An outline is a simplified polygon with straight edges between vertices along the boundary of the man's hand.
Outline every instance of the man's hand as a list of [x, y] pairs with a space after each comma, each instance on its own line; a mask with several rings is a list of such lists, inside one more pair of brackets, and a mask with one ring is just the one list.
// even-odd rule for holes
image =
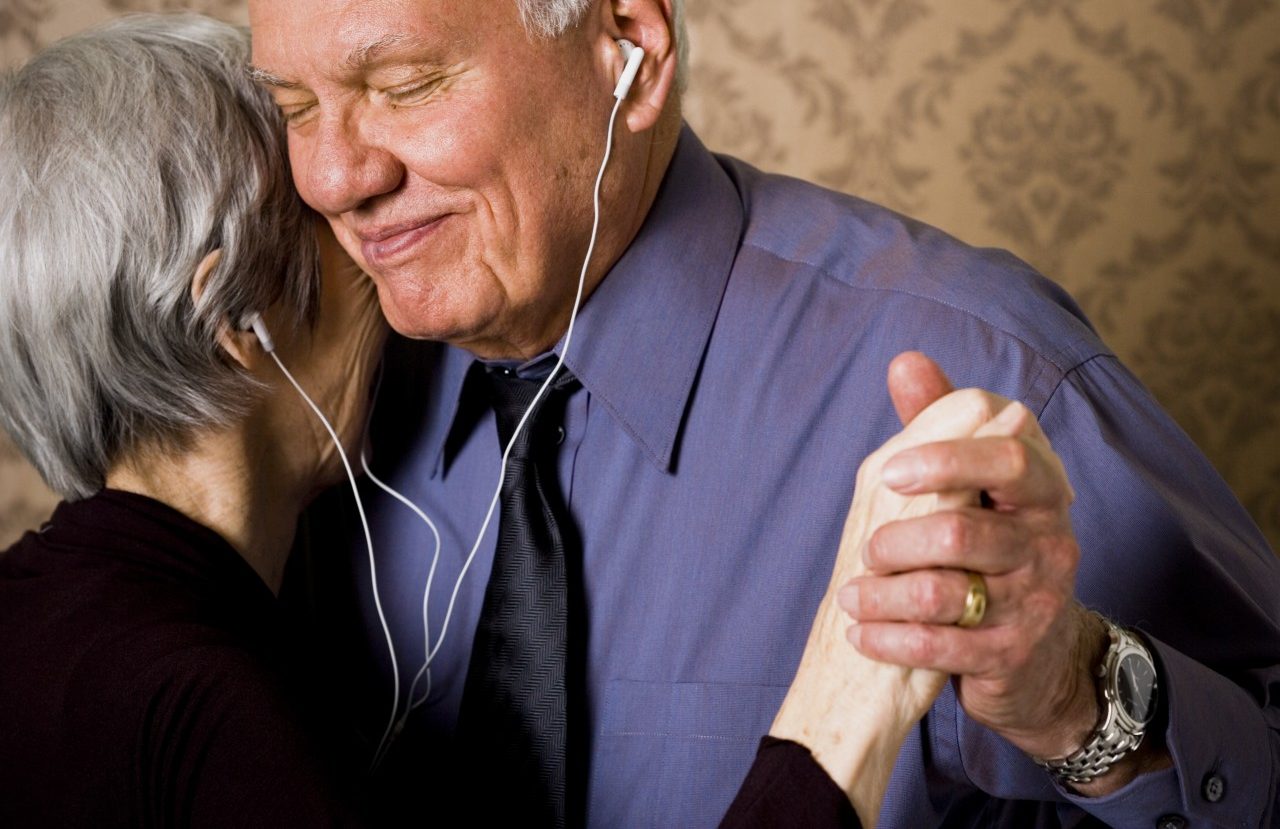
[[[989, 420], [969, 434], [903, 449], [885, 461], [880, 477], [888, 488], [905, 497], [969, 492], [983, 497], [879, 526], [864, 549], [868, 573], [855, 578], [840, 591], [840, 604], [857, 623], [848, 629], [848, 638], [861, 653], [879, 661], [955, 674], [958, 699], [970, 717], [997, 732], [1031, 756], [1042, 758], [1065, 756], [1079, 748], [1096, 725], [1099, 710], [1093, 667], [1100, 662], [1107, 638], [1101, 623], [1073, 600], [1079, 553], [1068, 510], [1074, 496], [1063, 466], [1033, 415], [1023, 405], [962, 391], [990, 405]], [[940, 389], [940, 370], [920, 354], [900, 355], [890, 373], [890, 385]], [[982, 624], [968, 630], [954, 625], [963, 612], [968, 585], [967, 570], [984, 576], [989, 604]], [[1090, 784], [1087, 794], [1100, 794], [1120, 787], [1138, 771], [1140, 763], [1129, 761]], [[953, 415], [944, 408], [945, 399], [934, 406], [941, 416]]]
[[932, 372], [908, 372], [902, 383], [890, 383], [896, 408], [907, 427], [862, 463], [828, 592], [819, 608], [797, 673], [769, 734], [804, 744], [837, 784], [848, 793], [865, 826], [874, 826], [882, 797], [903, 739], [929, 707], [947, 680], [947, 673], [909, 668], [870, 659], [849, 646], [844, 633], [846, 621], [836, 602], [836, 591], [850, 579], [866, 574], [866, 546], [876, 530], [887, 523], [978, 503], [977, 492], [901, 494], [886, 487], [881, 479], [885, 464], [897, 454], [910, 448], [972, 435], [1005, 401], [978, 391], [952, 392], [944, 375], [926, 361]]

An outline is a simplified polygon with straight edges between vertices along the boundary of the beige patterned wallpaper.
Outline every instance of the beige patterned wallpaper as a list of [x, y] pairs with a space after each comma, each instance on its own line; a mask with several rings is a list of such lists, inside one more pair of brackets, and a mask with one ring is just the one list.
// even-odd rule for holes
[[[1280, 4], [1280, 0], [789, 0], [688, 0], [693, 59], [687, 115], [711, 147], [909, 212], [973, 243], [1009, 248], [1067, 287], [1082, 303], [1106, 338], [1212, 458], [1278, 547], [1280, 543]], [[243, 22], [245, 0], [0, 0], [0, 64], [14, 66], [45, 42], [128, 10], [195, 9]], [[53, 502], [12, 450], [0, 444], [0, 545], [40, 520]]]

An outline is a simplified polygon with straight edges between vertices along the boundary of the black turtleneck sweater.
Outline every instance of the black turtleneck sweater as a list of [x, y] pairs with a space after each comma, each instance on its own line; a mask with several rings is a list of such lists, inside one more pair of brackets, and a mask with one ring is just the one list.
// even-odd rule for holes
[[[61, 505], [41, 532], [27, 534], [0, 559], [0, 826], [29, 826], [343, 826], [352, 820], [335, 782], [339, 775], [318, 758], [333, 756], [330, 738], [322, 741], [298, 686], [301, 655], [290, 638], [273, 594], [239, 554], [217, 534], [153, 499], [109, 490], [81, 502]], [[337, 733], [329, 722], [322, 731]]]
[[[322, 659], [292, 636], [275, 596], [237, 552], [217, 534], [151, 498], [109, 490], [74, 504], [61, 504], [45, 528], [27, 535], [0, 557], [0, 827], [322, 827], [358, 825], [345, 785], [359, 776], [322, 758], [359, 756], [334, 702], [316, 699], [328, 685], [318, 669]], [[727, 827], [858, 826], [851, 804], [801, 745], [765, 738], [751, 772], [723, 824]], [[404, 816], [404, 826], [421, 823], [412, 816]]]

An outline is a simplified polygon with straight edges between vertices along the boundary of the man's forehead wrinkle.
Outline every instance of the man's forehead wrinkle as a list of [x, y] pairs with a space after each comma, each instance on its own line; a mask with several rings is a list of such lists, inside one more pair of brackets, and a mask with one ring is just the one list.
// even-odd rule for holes
[[341, 65], [343, 71], [357, 74], [362, 73], [383, 62], [410, 62], [416, 64], [431, 64], [442, 65], [446, 62], [445, 55], [455, 50], [464, 40], [452, 31], [444, 31], [429, 37], [415, 32], [398, 32], [385, 34], [367, 42], [359, 43], [349, 51]]

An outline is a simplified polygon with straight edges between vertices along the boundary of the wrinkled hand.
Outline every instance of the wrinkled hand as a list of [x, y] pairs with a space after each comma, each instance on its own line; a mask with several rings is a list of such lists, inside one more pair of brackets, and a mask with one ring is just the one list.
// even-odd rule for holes
[[[901, 516], [877, 526], [864, 550], [865, 569], [838, 593], [840, 604], [857, 623], [848, 629], [849, 639], [864, 656], [902, 666], [956, 675], [957, 697], [970, 717], [996, 731], [1033, 757], [1057, 757], [1077, 749], [1096, 721], [1097, 705], [1090, 669], [1100, 655], [1105, 635], [1099, 623], [1075, 603], [1073, 593], [1079, 554], [1068, 511], [1074, 496], [1063, 466], [1033, 415], [1023, 405], [975, 392], [958, 392], [941, 399], [930, 412], [955, 421], [950, 436], [908, 446], [887, 444], [880, 472], [881, 484], [904, 499], [960, 492], [985, 494], [985, 505], [972, 498]], [[967, 569], [985, 577], [989, 601], [985, 619], [974, 629], [957, 628], [968, 588]], [[937, 387], [938, 368], [915, 354], [907, 370], [924, 374]], [[948, 404], [958, 393], [984, 412], [954, 411]]]
[[818, 611], [796, 677], [769, 733], [804, 744], [833, 779], [848, 793], [865, 826], [874, 825], [885, 788], [903, 738], [929, 707], [947, 680], [947, 672], [900, 666], [870, 659], [849, 646], [845, 637], [846, 620], [836, 603], [837, 589], [851, 579], [866, 575], [867, 546], [877, 530], [888, 523], [928, 516], [938, 510], [978, 507], [978, 491], [950, 493], [938, 490], [904, 494], [886, 487], [882, 479], [886, 464], [909, 449], [972, 436], [1005, 401], [980, 391], [951, 392], [945, 376], [919, 354], [896, 359], [890, 370], [889, 390], [906, 428], [865, 460], [858, 471], [855, 494], [843, 533], [830, 587]]

